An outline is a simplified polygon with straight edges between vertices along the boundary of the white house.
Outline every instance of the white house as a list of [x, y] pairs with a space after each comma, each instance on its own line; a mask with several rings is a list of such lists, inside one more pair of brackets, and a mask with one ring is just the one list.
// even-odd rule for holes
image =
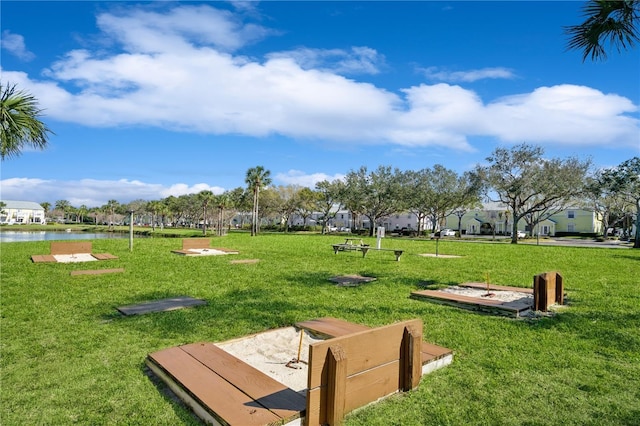
[[45, 212], [44, 208], [38, 203], [26, 201], [0, 200], [4, 205], [0, 212], [0, 224], [29, 224], [33, 223], [42, 224], [46, 224]]

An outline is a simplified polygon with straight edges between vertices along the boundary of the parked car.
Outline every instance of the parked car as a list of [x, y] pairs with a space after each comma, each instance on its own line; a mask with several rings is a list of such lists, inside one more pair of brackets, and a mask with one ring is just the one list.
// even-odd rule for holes
[[339, 229], [337, 227], [333, 226], [329, 226], [328, 229], [329, 232], [335, 232]]
[[524, 238], [526, 237], [526, 233], [527, 232], [523, 231], [518, 230], [517, 233], [517, 238], [520, 239]]
[[400, 229], [399, 234], [401, 235], [414, 237], [417, 236], [417, 230], [408, 227], [404, 227]]
[[454, 230], [447, 228], [440, 230], [440, 236], [455, 236], [456, 234], [456, 232]]

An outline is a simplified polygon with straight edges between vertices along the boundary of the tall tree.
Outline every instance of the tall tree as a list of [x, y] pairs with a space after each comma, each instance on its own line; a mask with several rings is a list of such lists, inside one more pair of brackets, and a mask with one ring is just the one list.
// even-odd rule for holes
[[346, 188], [344, 181], [337, 179], [330, 182], [327, 179], [316, 183], [315, 188], [318, 195], [316, 201], [316, 210], [320, 212], [322, 219], [322, 234], [326, 232], [328, 222], [335, 217], [339, 210], [341, 210], [343, 205], [342, 201], [344, 198]]
[[208, 190], [203, 190], [197, 194], [197, 198], [200, 205], [202, 209], [203, 219], [203, 235], [206, 236], [207, 224], [207, 210], [210, 204], [214, 202], [215, 197], [212, 191]]
[[232, 203], [232, 198], [229, 191], [225, 191], [225, 192], [215, 197], [214, 202], [217, 208], [216, 233], [219, 236], [223, 236], [225, 232], [225, 211], [234, 205]]
[[0, 81], [0, 160], [7, 158], [16, 157], [20, 155], [25, 146], [30, 146], [36, 149], [45, 149], [48, 143], [48, 134], [53, 132], [41, 121], [42, 111], [38, 106], [38, 102], [35, 97], [25, 91], [17, 89], [15, 84], [3, 85]]
[[273, 189], [277, 192], [281, 202], [279, 212], [281, 216], [280, 221], [285, 233], [288, 232], [291, 218], [297, 209], [299, 203], [299, 199], [298, 195], [301, 189], [301, 187], [297, 185], [289, 185], [285, 186], [279, 186]]
[[[480, 182], [476, 174], [472, 172], [466, 172], [458, 178], [456, 191], [454, 197], [456, 206], [454, 207], [453, 212], [458, 218], [458, 237], [462, 239], [462, 217], [471, 209], [481, 206], [481, 196], [482, 182]], [[505, 217], [508, 217], [508, 212], [504, 212]], [[509, 220], [505, 219], [505, 225]]]
[[583, 51], [583, 63], [589, 56], [593, 60], [606, 60], [607, 54], [604, 44], [608, 43], [618, 51], [631, 49], [640, 38], [638, 23], [638, 19], [640, 15], [640, 0], [590, 0], [585, 5], [583, 9], [585, 20], [582, 24], [565, 27], [565, 32], [569, 37], [568, 48]]
[[253, 195], [252, 225], [251, 232], [251, 236], [257, 235], [259, 231], [259, 196], [261, 189], [271, 184], [270, 171], [265, 169], [263, 166], [257, 166], [247, 170], [245, 180], [249, 190]]
[[48, 214], [51, 208], [51, 203], [47, 202], [44, 202], [39, 204], [43, 207], [45, 216], [45, 221], [46, 219]]
[[89, 209], [88, 208], [87, 206], [83, 204], [77, 210], [77, 214], [78, 216], [77, 221], [81, 223], [85, 222], [84, 221], [84, 218], [87, 214]]
[[154, 200], [147, 202], [146, 207], [147, 211], [151, 214], [151, 221], [152, 231], [155, 231], [156, 220], [159, 213], [163, 205], [165, 204], [160, 201]]
[[635, 213], [635, 223], [634, 248], [640, 248], [640, 157], [634, 157], [625, 161], [618, 166], [607, 170], [603, 172], [603, 179], [605, 184], [612, 190], [616, 192], [630, 204], [634, 205]]
[[69, 201], [65, 200], [57, 200], [55, 203], [55, 209], [57, 210], [61, 210], [63, 214], [63, 222], [66, 221], [67, 217], [67, 212], [71, 207], [71, 205]]
[[487, 158], [488, 166], [477, 166], [475, 172], [477, 178], [486, 183], [487, 197], [505, 204], [509, 206], [513, 218], [512, 227], [511, 244], [517, 244], [517, 228], [519, 221], [527, 215], [537, 214], [562, 203], [581, 192], [590, 161], [583, 161], [573, 158], [566, 160], [555, 159], [549, 160], [543, 158], [543, 148], [525, 144], [521, 144], [509, 149], [499, 147]]
[[306, 186], [300, 189], [297, 195], [297, 199], [296, 212], [299, 216], [303, 218], [303, 227], [307, 226], [307, 219], [311, 217], [316, 208], [316, 202], [318, 199], [318, 194]]
[[114, 220], [115, 214], [117, 210], [120, 206], [120, 204], [117, 200], [111, 199], [113, 200], [109, 200], [105, 206], [103, 206], [104, 210], [109, 213], [109, 221], [108, 230], [112, 230], [114, 224]]
[[389, 166], [380, 166], [374, 171], [369, 172], [365, 166], [356, 171], [350, 171], [346, 177], [346, 194], [345, 203], [352, 212], [362, 214], [368, 218], [370, 224], [369, 235], [374, 236], [374, 229], [379, 221], [402, 209], [401, 194], [403, 175], [398, 169], [393, 169]]

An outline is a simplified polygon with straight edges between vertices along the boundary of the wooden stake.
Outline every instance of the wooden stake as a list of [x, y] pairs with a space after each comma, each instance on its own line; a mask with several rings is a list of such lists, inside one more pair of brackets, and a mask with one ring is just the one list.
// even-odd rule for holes
[[304, 330], [302, 329], [300, 329], [300, 338], [298, 352], [297, 358], [297, 362], [300, 362], [301, 353], [303, 341], [303, 336]]

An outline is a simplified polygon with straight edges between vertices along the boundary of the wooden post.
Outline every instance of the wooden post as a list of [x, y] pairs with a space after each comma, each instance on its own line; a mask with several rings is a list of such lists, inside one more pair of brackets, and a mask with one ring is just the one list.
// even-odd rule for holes
[[[550, 272], [534, 276], [534, 310], [546, 312], [550, 306], [556, 303], [562, 304], [563, 298], [563, 284], [561, 275], [560, 275], [555, 272]], [[559, 291], [561, 295], [557, 295]]]
[[337, 426], [341, 424], [344, 417], [344, 408], [346, 388], [347, 369], [346, 363], [347, 361], [346, 354], [341, 346], [338, 345], [330, 347], [327, 355], [328, 359], [327, 366], [327, 377], [326, 418], [329, 425], [333, 426]]
[[558, 273], [554, 273], [556, 274], [556, 280], [555, 299], [555, 303], [559, 305], [563, 305], [564, 303], [564, 289], [563, 280], [562, 276]]
[[403, 391], [408, 391], [417, 387], [421, 379], [422, 373], [422, 362], [421, 355], [422, 335], [421, 330], [417, 330], [412, 327], [405, 327], [401, 346], [400, 369], [400, 389]]

